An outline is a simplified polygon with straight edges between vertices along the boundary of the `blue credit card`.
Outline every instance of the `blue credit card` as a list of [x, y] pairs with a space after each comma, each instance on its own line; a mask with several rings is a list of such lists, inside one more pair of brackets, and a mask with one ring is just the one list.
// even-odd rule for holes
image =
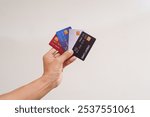
[[68, 50], [68, 46], [69, 34], [69, 29], [73, 29], [70, 27], [68, 27], [66, 28], [56, 32], [56, 34], [61, 45], [61, 46], [65, 51]]

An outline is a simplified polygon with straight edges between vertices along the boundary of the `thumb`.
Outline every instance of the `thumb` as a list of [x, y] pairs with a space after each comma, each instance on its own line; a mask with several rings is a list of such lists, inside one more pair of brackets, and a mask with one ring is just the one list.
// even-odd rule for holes
[[60, 56], [57, 58], [61, 60], [60, 61], [64, 62], [65, 61], [70, 58], [73, 54], [73, 50], [69, 50], [65, 52]]

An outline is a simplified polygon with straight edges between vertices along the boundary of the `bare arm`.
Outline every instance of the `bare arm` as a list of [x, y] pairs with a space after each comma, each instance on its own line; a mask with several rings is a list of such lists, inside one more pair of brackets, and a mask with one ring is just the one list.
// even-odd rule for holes
[[21, 100], [30, 99], [28, 100], [40, 99], [44, 96], [50, 91], [56, 87], [60, 84], [62, 78], [62, 74], [64, 67], [68, 65], [73, 62], [76, 58], [74, 57], [70, 57], [74, 54], [73, 53], [72, 51], [68, 51], [61, 55], [54, 49], [52, 49], [46, 53], [43, 57], [43, 63], [44, 71], [43, 75], [39, 78], [35, 80], [30, 83], [19, 88], [8, 93], [1, 95], [0, 94], [0, 99], [3, 100], [8, 99]]

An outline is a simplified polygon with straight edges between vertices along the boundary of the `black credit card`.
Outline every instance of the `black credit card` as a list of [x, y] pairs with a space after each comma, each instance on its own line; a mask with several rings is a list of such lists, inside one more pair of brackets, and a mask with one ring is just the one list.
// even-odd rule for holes
[[96, 39], [88, 34], [84, 32], [83, 31], [80, 35], [73, 48], [74, 53], [74, 57], [75, 56], [84, 61], [90, 50], [94, 43]]

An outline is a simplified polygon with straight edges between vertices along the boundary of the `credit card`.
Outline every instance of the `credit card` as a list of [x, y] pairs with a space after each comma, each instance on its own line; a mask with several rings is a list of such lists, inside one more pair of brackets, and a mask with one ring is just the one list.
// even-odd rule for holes
[[69, 29], [71, 29], [71, 27], [68, 27], [66, 28], [56, 32], [56, 34], [60, 43], [61, 47], [65, 50], [64, 51], [68, 50], [68, 45], [69, 33]]
[[96, 39], [88, 34], [84, 32], [83, 31], [80, 35], [73, 48], [74, 53], [74, 57], [75, 56], [84, 61], [90, 50], [94, 43]]
[[73, 29], [69, 29], [69, 36], [68, 45], [68, 49], [72, 49], [80, 35], [82, 31], [83, 30]]
[[60, 44], [57, 36], [55, 35], [49, 43], [50, 47], [51, 46], [55, 49], [61, 54], [65, 52], [64, 51]]

